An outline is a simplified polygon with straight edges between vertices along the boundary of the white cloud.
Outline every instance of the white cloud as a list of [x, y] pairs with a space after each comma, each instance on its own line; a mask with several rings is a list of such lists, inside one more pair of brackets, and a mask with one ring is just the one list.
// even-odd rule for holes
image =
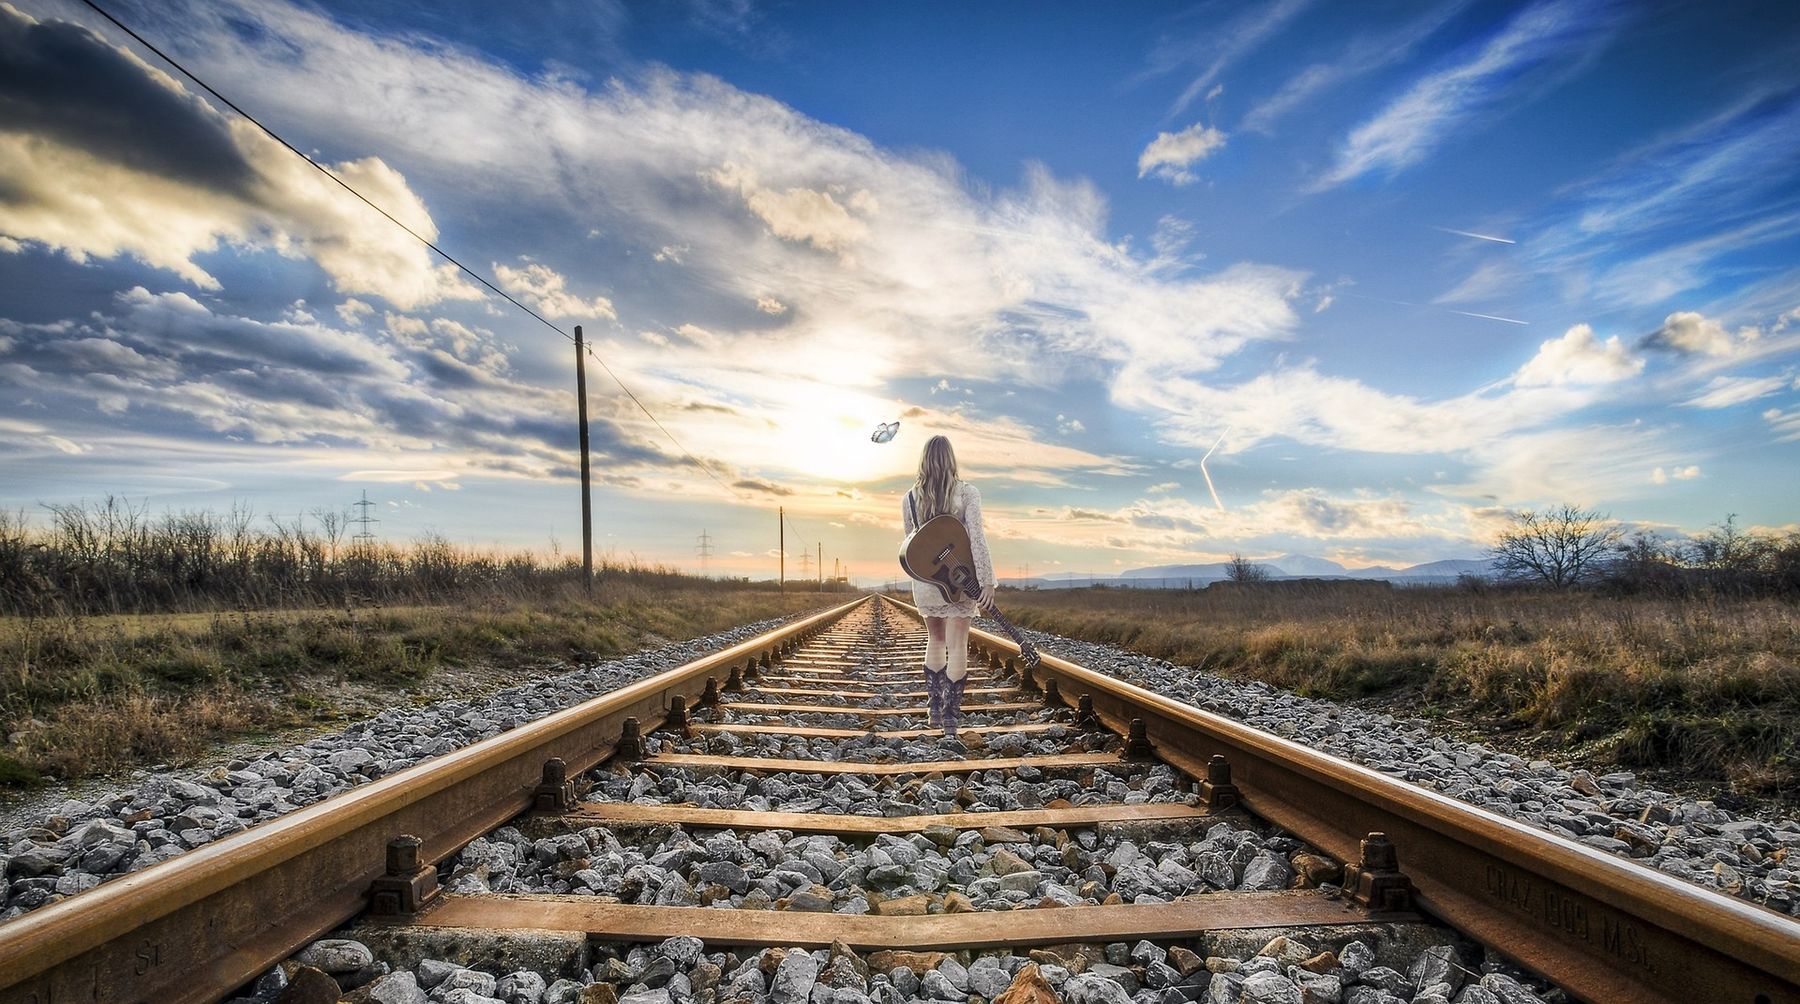
[[1658, 485], [1666, 484], [1670, 480], [1692, 480], [1701, 476], [1701, 469], [1696, 465], [1687, 465], [1666, 469], [1661, 466], [1655, 467], [1651, 473], [1651, 482]]
[[823, 250], [845, 252], [867, 234], [868, 226], [864, 218], [878, 211], [879, 203], [866, 189], [858, 189], [840, 203], [841, 193], [798, 186], [779, 191], [761, 186], [754, 170], [735, 163], [727, 163], [706, 175], [716, 184], [741, 195], [747, 208], [766, 223], [771, 233], [784, 240], [810, 243]]
[[1693, 311], [1682, 311], [1669, 314], [1659, 329], [1646, 339], [1645, 346], [1669, 350], [1684, 354], [1698, 354], [1714, 356], [1731, 355], [1739, 344], [1720, 322]]
[[[1014, 187], [978, 187], [944, 154], [894, 151], [712, 78], [655, 68], [590, 90], [561, 78], [529, 78], [474, 53], [357, 34], [311, 7], [227, 3], [175, 5], [164, 24], [245, 89], [245, 100], [288, 122], [328, 123], [334, 148], [378, 150], [429, 192], [453, 181], [480, 215], [488, 190], [584, 210], [578, 227], [631, 236], [631, 249], [684, 245], [719, 269], [671, 303], [622, 282], [615, 295], [643, 335], [622, 331], [607, 356], [686, 444], [707, 457], [739, 457], [758, 466], [744, 475], [802, 487], [808, 477], [846, 485], [905, 475], [915, 457], [869, 447], [870, 416], [896, 414], [895, 387], [952, 373], [981, 392], [943, 410], [904, 416], [903, 438], [946, 430], [980, 478], [1043, 486], [1137, 470], [1135, 463], [1060, 446], [1055, 434], [984, 409], [1015, 387], [1021, 397], [1076, 377], [1107, 388], [1115, 405], [1148, 414], [1167, 442], [1206, 449], [1229, 424], [1228, 453], [1277, 436], [1336, 449], [1453, 454], [1474, 464], [1528, 464], [1490, 444], [1562, 419], [1597, 398], [1584, 381], [1476, 391], [1427, 401], [1297, 366], [1216, 387], [1202, 381], [1248, 346], [1288, 339], [1321, 292], [1295, 270], [1224, 260], [1198, 272], [1175, 229], [1148, 255], [1109, 234], [1108, 202], [1096, 187], [1031, 164]], [[439, 426], [426, 420], [384, 432], [390, 412], [442, 414], [489, 404], [405, 383], [334, 423], [308, 412], [302, 425], [317, 437], [334, 428], [353, 440], [424, 450]], [[392, 323], [381, 343], [404, 367], [496, 395], [492, 365], [458, 368], [457, 332], [413, 318]], [[506, 269], [519, 290], [598, 317], [615, 312], [584, 262], [599, 259], [586, 241], [576, 252]], [[568, 391], [558, 382], [498, 409], [548, 436]], [[373, 79], [392, 89], [390, 101], [355, 101]], [[567, 462], [534, 453], [519, 463], [534, 474]], [[769, 315], [787, 319], [733, 326], [749, 304]], [[680, 474], [711, 491], [697, 470]]]
[[788, 309], [787, 305], [772, 296], [761, 295], [756, 298], [755, 305], [758, 310], [763, 313], [776, 316], [786, 313]]
[[685, 262], [684, 256], [692, 249], [687, 245], [666, 245], [659, 249], [653, 256], [654, 261], [661, 263], [665, 262], [679, 265]]
[[1644, 369], [1645, 360], [1633, 356], [1617, 335], [1601, 341], [1587, 323], [1571, 326], [1560, 338], [1543, 341], [1537, 354], [1518, 373], [1516, 379], [1521, 386], [1542, 386], [1600, 384], [1613, 382], [1635, 376]]
[[1189, 169], [1195, 163], [1206, 158], [1224, 146], [1227, 138], [1221, 130], [1197, 123], [1177, 132], [1162, 132], [1145, 147], [1138, 159], [1138, 178], [1153, 175], [1176, 185], [1188, 184], [1197, 179]]
[[370, 304], [358, 299], [350, 298], [335, 307], [335, 311], [343, 323], [348, 326], [355, 326], [374, 314], [375, 310]]
[[[0, 133], [0, 176], [8, 180], [0, 205], [0, 230], [18, 240], [40, 244], [78, 261], [126, 256], [168, 271], [201, 289], [214, 290], [220, 285], [196, 260], [227, 245], [265, 249], [290, 257], [311, 257], [341, 292], [381, 296], [401, 308], [481, 295], [450, 266], [436, 264], [429, 250], [242, 119], [222, 116], [172, 78], [69, 21], [37, 21], [9, 6], [0, 9], [0, 42], [19, 63], [17, 79], [34, 81], [35, 87], [2, 96], [15, 120], [25, 126]], [[437, 237], [436, 223], [404, 177], [379, 158], [366, 157], [328, 165], [329, 170], [429, 240]], [[94, 86], [56, 86], [73, 78], [113, 82], [102, 100]]]
[[1333, 166], [1315, 185], [1315, 190], [1327, 189], [1372, 172], [1397, 173], [1422, 161], [1464, 123], [1495, 107], [1497, 100], [1530, 67], [1596, 45], [1602, 18], [1586, 4], [1572, 0], [1540, 0], [1517, 14], [1470, 58], [1427, 75], [1365, 123], [1352, 130], [1340, 148]]
[[617, 319], [612, 303], [607, 297], [599, 296], [587, 301], [568, 291], [566, 277], [540, 263], [527, 261], [522, 267], [516, 269], [500, 263], [493, 264], [496, 279], [501, 288], [522, 299], [531, 307], [551, 318], [596, 319]]

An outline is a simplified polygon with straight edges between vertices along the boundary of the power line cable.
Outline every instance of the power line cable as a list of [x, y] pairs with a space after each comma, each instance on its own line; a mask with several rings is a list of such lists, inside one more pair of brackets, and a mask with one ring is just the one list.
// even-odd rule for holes
[[[391, 214], [327, 168], [300, 150], [254, 116], [211, 86], [177, 60], [157, 47], [93, 0], [80, 1], [271, 138], [465, 274], [555, 332], [574, 343], [575, 337], [511, 295]], [[740, 502], [745, 498], [725, 483], [670, 432], [635, 394], [590, 347], [584, 344], [585, 351], [677, 449], [725, 491]]]

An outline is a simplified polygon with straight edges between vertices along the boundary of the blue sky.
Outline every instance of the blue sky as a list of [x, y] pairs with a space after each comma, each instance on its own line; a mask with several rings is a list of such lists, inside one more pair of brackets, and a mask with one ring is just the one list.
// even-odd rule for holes
[[[897, 503], [925, 436], [949, 433], [984, 496], [1002, 574], [1090, 571], [1299, 551], [1362, 566], [1475, 555], [1511, 509], [1570, 501], [1675, 534], [1736, 514], [1750, 526], [1792, 527], [1800, 474], [1800, 17], [1790, 3], [1146, 4], [1125, 16], [1103, 5], [541, 4], [525, 15], [481, 3], [118, 3], [120, 15], [349, 182], [564, 327], [582, 323], [600, 354], [715, 477], [691, 463], [599, 372], [591, 372], [601, 548], [688, 566], [701, 528], [718, 542], [714, 570], [762, 574], [772, 565], [776, 506], [791, 515], [790, 553], [816, 542], [870, 580], [891, 574]], [[120, 492], [157, 510], [248, 504], [267, 514], [342, 507], [367, 488], [394, 540], [433, 529], [473, 546], [578, 548], [568, 342], [474, 285], [68, 0], [16, 2], [0, 8], [0, 156], [0, 502], [17, 509]], [[895, 443], [868, 443], [875, 424], [899, 418]]]

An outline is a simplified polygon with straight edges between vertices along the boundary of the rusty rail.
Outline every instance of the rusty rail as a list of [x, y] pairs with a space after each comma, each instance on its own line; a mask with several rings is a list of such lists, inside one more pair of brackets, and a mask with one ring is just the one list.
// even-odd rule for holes
[[[1062, 703], [1077, 705], [1085, 694], [1102, 723], [1124, 734], [1139, 720], [1157, 756], [1196, 778], [1206, 778], [1211, 758], [1223, 755], [1246, 808], [1344, 861], [1356, 861], [1361, 838], [1377, 830], [1391, 837], [1422, 908], [1590, 1002], [1800, 1004], [1800, 922], [1340, 759], [1040, 652], [1041, 664], [1029, 674], [1040, 688], [1053, 684]], [[974, 629], [970, 638], [994, 661], [1011, 664], [1020, 651], [1008, 638]], [[917, 617], [914, 607], [886, 598]]]
[[530, 808], [547, 761], [560, 757], [571, 770], [586, 770], [609, 757], [628, 718], [637, 718], [646, 729], [662, 721], [674, 696], [693, 700], [708, 683], [751, 661], [762, 666], [870, 598], [864, 596], [711, 655], [262, 824], [0, 926], [0, 1004], [183, 1004], [209, 1002], [241, 985], [364, 909], [372, 882], [384, 874], [387, 843], [402, 833], [421, 837], [420, 859], [433, 863]]

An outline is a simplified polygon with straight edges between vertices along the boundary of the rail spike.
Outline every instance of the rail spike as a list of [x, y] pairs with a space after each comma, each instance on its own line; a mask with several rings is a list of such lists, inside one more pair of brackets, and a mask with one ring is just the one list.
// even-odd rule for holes
[[386, 849], [386, 874], [373, 880], [370, 891], [370, 914], [379, 917], [406, 917], [414, 915], [434, 902], [440, 892], [436, 867], [422, 866], [420, 858], [421, 840], [417, 836], [403, 835], [390, 840]]
[[1232, 782], [1230, 764], [1223, 755], [1215, 754], [1210, 759], [1207, 770], [1207, 778], [1199, 785], [1201, 798], [1209, 808], [1216, 810], [1228, 809], [1240, 803], [1240, 789]]
[[540, 783], [533, 790], [533, 811], [542, 814], [559, 814], [573, 810], [577, 802], [575, 784], [568, 779], [566, 762], [561, 757], [553, 757], [544, 762]]
[[614, 759], [621, 761], [634, 762], [645, 758], [646, 750], [639, 720], [635, 716], [626, 718], [622, 726], [621, 736], [615, 748]]
[[1123, 754], [1125, 759], [1138, 761], [1155, 759], [1154, 746], [1148, 741], [1146, 724], [1142, 718], [1133, 718], [1130, 722], [1127, 741]]
[[1077, 717], [1077, 724], [1084, 728], [1096, 729], [1101, 727], [1101, 723], [1094, 709], [1093, 698], [1090, 693], [1082, 693], [1078, 698], [1076, 719]]
[[1382, 912], [1411, 910], [1414, 890], [1410, 879], [1399, 870], [1397, 849], [1384, 832], [1370, 832], [1360, 843], [1360, 863], [1347, 865], [1344, 874], [1344, 889], [1351, 900], [1372, 911]]

